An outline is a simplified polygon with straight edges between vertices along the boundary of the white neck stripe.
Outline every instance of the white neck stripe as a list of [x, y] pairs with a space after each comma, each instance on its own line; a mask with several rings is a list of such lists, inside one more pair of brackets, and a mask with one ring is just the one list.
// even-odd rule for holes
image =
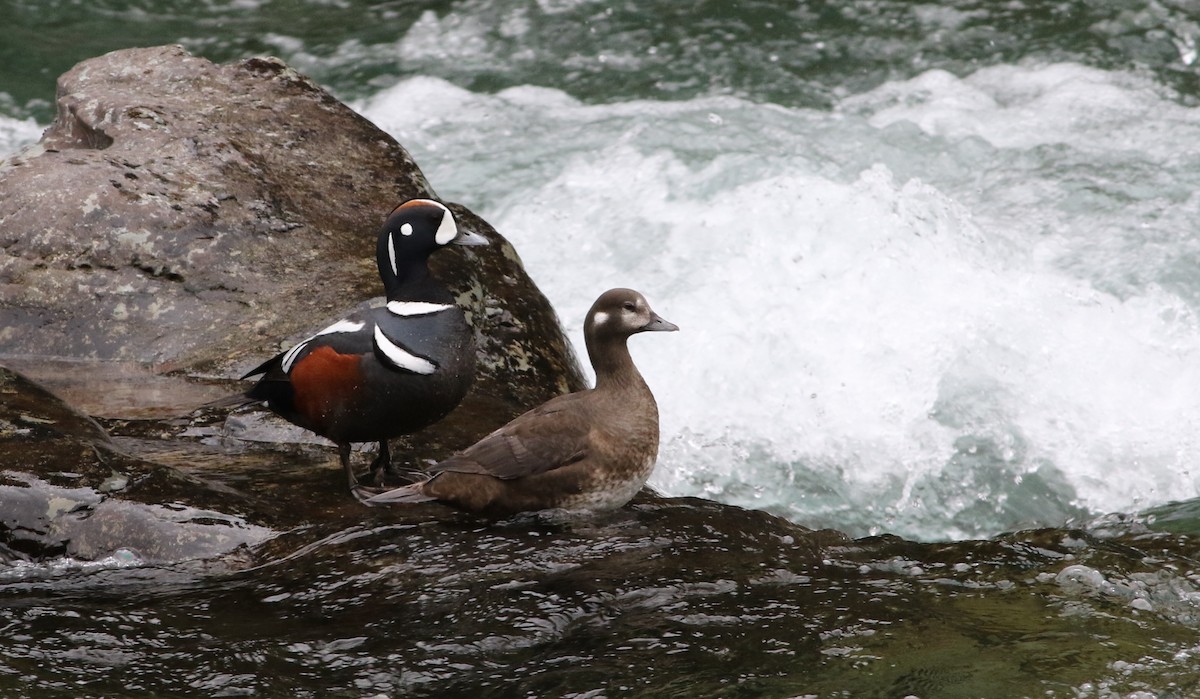
[[320, 331], [313, 336], [314, 338], [323, 335], [337, 333], [345, 333], [356, 332], [360, 330], [365, 326], [364, 322], [360, 321], [340, 320]]
[[396, 258], [395, 244], [393, 236], [389, 233], [387, 237], [387, 245], [391, 268], [393, 275], [398, 275], [398, 270]]
[[424, 302], [402, 301], [391, 301], [387, 303], [387, 308], [389, 312], [395, 315], [403, 317], [425, 315], [439, 312], [453, 308], [453, 305]]

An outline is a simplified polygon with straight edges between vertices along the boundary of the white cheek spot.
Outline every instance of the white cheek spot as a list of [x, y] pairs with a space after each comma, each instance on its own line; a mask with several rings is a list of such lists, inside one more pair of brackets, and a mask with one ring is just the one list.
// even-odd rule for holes
[[444, 209], [444, 211], [441, 222], [435, 236], [435, 241], [440, 245], [446, 245], [458, 235], [458, 231], [452, 215], [448, 209]]
[[409, 223], [404, 223], [400, 229], [400, 233], [405, 236], [411, 236], [413, 232], [413, 226]]
[[609, 314], [606, 312], [597, 312], [594, 316], [594, 323], [597, 325], [602, 325], [608, 322], [610, 318]]
[[393, 275], [398, 275], [398, 270], [396, 258], [395, 244], [393, 236], [389, 235], [388, 237], [387, 244], [388, 252], [391, 268]]
[[390, 363], [398, 368], [424, 375], [432, 374], [436, 369], [436, 365], [424, 358], [417, 356], [398, 346], [387, 338], [378, 326], [374, 327], [374, 341], [376, 347]]
[[387, 307], [388, 311], [395, 315], [403, 317], [425, 315], [447, 310], [454, 307], [450, 305], [425, 302], [414, 302], [392, 301], [387, 303]]

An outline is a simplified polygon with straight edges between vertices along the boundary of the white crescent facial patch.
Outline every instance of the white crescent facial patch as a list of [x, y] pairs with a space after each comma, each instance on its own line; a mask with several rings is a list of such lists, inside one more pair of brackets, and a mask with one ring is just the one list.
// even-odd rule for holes
[[452, 215], [449, 210], [442, 207], [444, 211], [441, 222], [435, 236], [435, 241], [440, 245], [446, 245], [458, 235], [458, 231]]

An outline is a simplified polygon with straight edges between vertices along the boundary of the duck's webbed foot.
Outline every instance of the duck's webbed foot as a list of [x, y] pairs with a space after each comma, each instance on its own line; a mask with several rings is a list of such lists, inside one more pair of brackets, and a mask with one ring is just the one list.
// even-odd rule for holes
[[368, 502], [370, 498], [390, 490], [389, 488], [380, 486], [371, 486], [355, 484], [350, 489], [352, 495], [360, 502], [370, 505], [377, 504]]
[[400, 466], [391, 458], [390, 451], [385, 443], [381, 443], [380, 452], [371, 465], [372, 484], [377, 487], [382, 487], [388, 482], [404, 484], [404, 485], [428, 479], [430, 474], [419, 468]]

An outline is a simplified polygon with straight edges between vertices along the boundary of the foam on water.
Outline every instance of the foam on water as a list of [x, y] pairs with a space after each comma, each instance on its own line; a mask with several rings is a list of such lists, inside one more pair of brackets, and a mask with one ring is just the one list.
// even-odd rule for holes
[[833, 526], [857, 533], [885, 530], [922, 538], [977, 536], [1023, 525], [1052, 524], [1089, 512], [1124, 511], [1200, 495], [1200, 476], [1192, 470], [1200, 418], [1199, 254], [1194, 230], [1200, 181], [1200, 116], [1146, 77], [1066, 65], [991, 68], [960, 79], [939, 70], [848, 98], [832, 114], [722, 98], [586, 106], [557, 91], [523, 87], [481, 96], [426, 77], [404, 81], [358, 107], [412, 150], [442, 195], [474, 207], [510, 237], [578, 341], [582, 315], [599, 290], [619, 284], [642, 289], [660, 313], [683, 327], [679, 335], [634, 338], [631, 345], [662, 407], [664, 444], [654, 484], [673, 494], [701, 494], [781, 512], [802, 523]]
[[8, 583], [19, 581], [40, 580], [78, 572], [86, 573], [116, 569], [133, 568], [143, 566], [144, 562], [135, 550], [124, 548], [118, 548], [110, 555], [97, 560], [81, 560], [65, 556], [35, 563], [18, 560], [4, 565], [0, 565], [0, 583]]
[[20, 120], [0, 115], [0, 162], [9, 155], [34, 142], [40, 138], [43, 127], [39, 126], [32, 118]]

